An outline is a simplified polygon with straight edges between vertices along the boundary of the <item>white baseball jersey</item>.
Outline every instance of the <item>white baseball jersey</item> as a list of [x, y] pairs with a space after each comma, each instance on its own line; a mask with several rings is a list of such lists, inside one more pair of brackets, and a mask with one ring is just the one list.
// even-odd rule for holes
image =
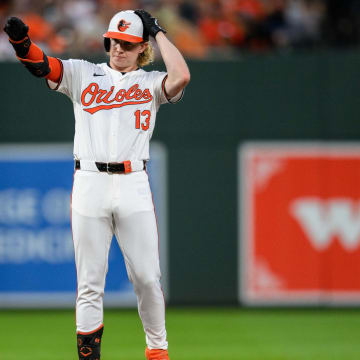
[[82, 60], [61, 60], [63, 67], [63, 75], [58, 84], [48, 81], [49, 87], [66, 95], [73, 101], [75, 120], [74, 155], [76, 159], [103, 162], [121, 162], [129, 160], [149, 160], [149, 143], [155, 126], [156, 114], [160, 105], [169, 102], [173, 103], [180, 100], [183, 92], [181, 92], [169, 101], [165, 95], [164, 86], [167, 73], [155, 71], [147, 72], [141, 69], [124, 74], [111, 68], [106, 63], [95, 64]]

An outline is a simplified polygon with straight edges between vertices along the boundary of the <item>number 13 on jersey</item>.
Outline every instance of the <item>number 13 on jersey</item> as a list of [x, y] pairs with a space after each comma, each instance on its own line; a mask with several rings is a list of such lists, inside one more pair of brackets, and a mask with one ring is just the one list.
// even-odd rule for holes
[[[139, 130], [141, 125], [141, 129], [145, 131], [149, 129], [150, 123], [151, 112], [149, 110], [145, 110], [141, 112], [139, 111], [141, 110], [136, 110], [134, 114], [135, 116], [135, 128]], [[146, 118], [142, 120], [141, 117]]]

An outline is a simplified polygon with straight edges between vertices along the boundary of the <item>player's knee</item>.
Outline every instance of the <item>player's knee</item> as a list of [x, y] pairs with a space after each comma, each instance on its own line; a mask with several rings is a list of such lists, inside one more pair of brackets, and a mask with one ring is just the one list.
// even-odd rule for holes
[[159, 281], [155, 280], [154, 281], [148, 282], [138, 283], [134, 284], [134, 290], [136, 294], [138, 297], [149, 296], [157, 296], [162, 294], [161, 286]]
[[137, 275], [133, 277], [133, 283], [135, 291], [147, 291], [156, 288], [156, 289], [160, 287], [160, 274], [151, 274], [144, 273], [140, 274], [137, 274]]
[[77, 301], [93, 302], [101, 301], [101, 297], [102, 299], [104, 295], [104, 293], [88, 289], [84, 291], [78, 293], [77, 300]]

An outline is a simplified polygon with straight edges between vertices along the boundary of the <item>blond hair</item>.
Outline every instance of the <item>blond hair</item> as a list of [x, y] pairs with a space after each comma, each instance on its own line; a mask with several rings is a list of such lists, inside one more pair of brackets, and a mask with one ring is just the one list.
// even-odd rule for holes
[[139, 67], [143, 67], [147, 65], [148, 65], [154, 61], [154, 51], [152, 45], [150, 41], [148, 41], [147, 44], [148, 44], [144, 51], [138, 55], [137, 64]]

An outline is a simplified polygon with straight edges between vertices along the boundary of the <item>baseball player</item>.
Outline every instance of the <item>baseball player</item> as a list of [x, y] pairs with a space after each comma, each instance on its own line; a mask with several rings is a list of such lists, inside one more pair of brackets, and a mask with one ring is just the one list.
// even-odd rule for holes
[[[184, 59], [177, 49], [166, 37], [166, 32], [150, 14], [143, 10], [119, 12], [111, 19], [108, 30], [103, 36], [105, 48], [109, 55], [109, 63], [95, 64], [81, 60], [62, 60], [48, 56], [30, 40], [28, 33], [29, 27], [18, 18], [14, 17], [8, 19], [4, 29], [18, 58], [33, 75], [45, 78], [49, 87], [68, 96], [73, 103], [75, 118], [74, 155], [75, 169], [71, 208], [72, 226], [78, 287], [76, 306], [76, 319], [77, 341], [79, 359], [100, 359], [100, 348], [103, 331], [103, 302], [105, 279], [108, 267], [108, 256], [111, 240], [114, 233], [123, 254], [129, 278], [134, 287], [138, 302], [138, 310], [146, 336], [146, 345], [145, 355], [148, 360], [168, 360], [168, 344], [166, 339], [164, 299], [160, 283], [160, 275], [157, 228], [153, 202], [145, 165], [149, 158], [149, 142], [154, 130], [156, 115], [160, 105], [166, 103], [175, 103], [181, 99], [185, 87], [191, 78]], [[150, 61], [152, 52], [149, 35], [156, 40], [168, 72], [145, 71], [141, 68]]]

